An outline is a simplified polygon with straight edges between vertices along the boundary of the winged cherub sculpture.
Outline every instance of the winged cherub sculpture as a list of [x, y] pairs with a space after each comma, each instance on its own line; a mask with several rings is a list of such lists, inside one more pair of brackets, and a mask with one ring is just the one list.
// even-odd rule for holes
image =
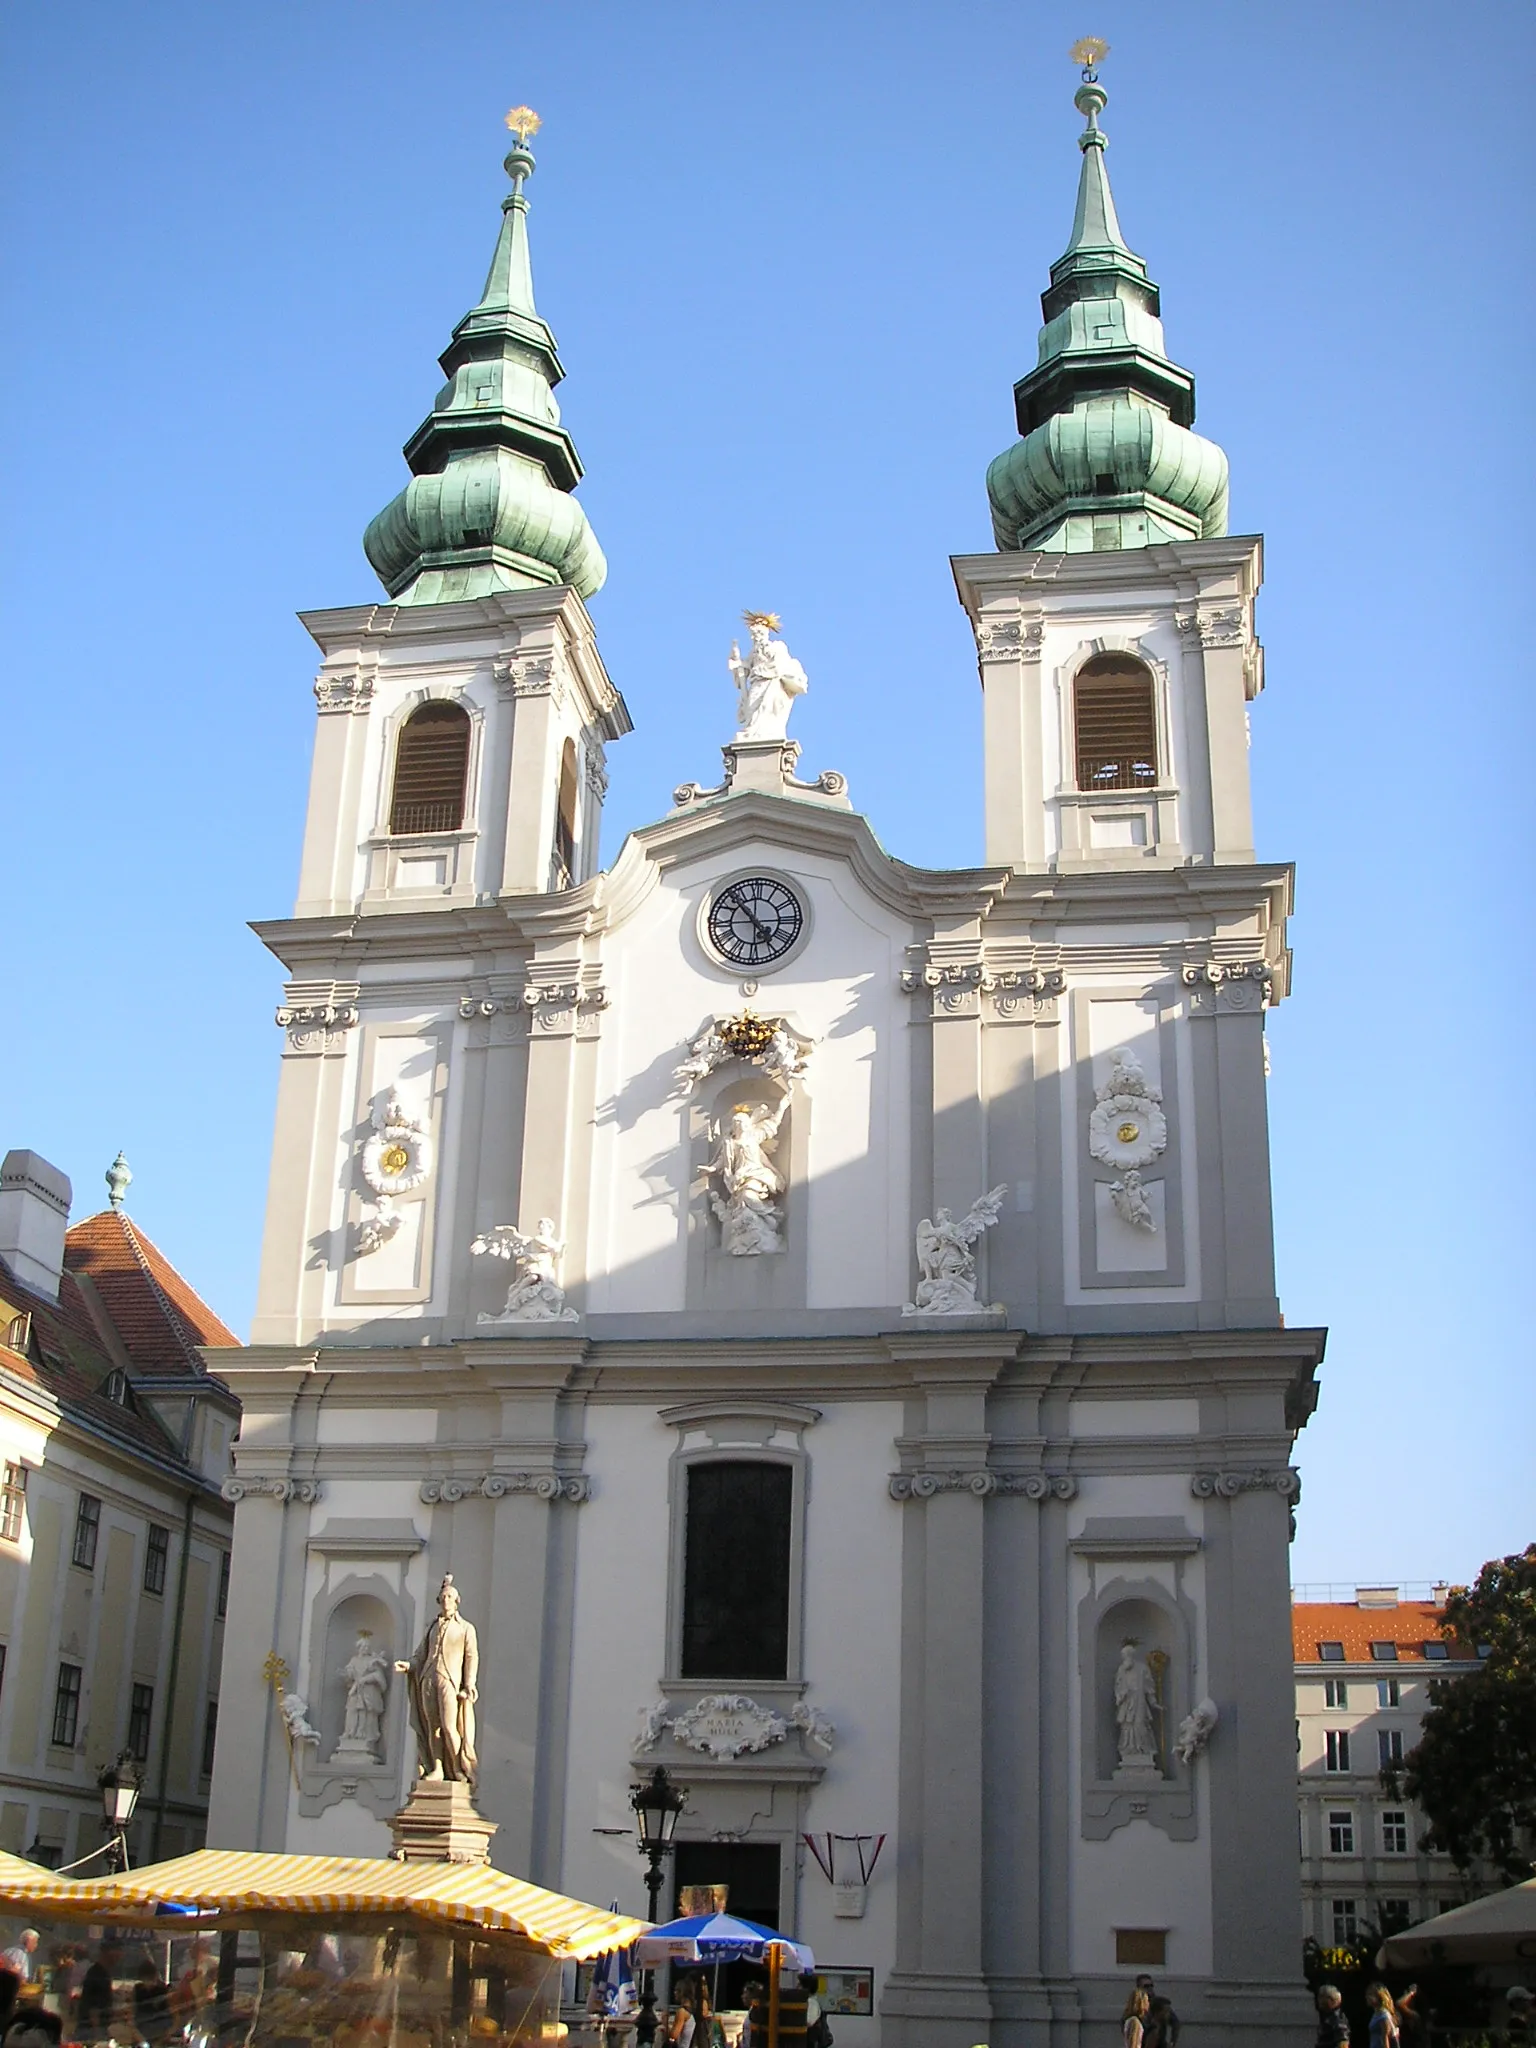
[[915, 1314], [975, 1314], [982, 1306], [977, 1300], [975, 1246], [984, 1231], [997, 1222], [1007, 1187], [1003, 1183], [977, 1200], [960, 1220], [954, 1220], [949, 1209], [941, 1206], [933, 1218], [923, 1218], [916, 1230], [916, 1253], [921, 1275], [914, 1300], [904, 1312]]

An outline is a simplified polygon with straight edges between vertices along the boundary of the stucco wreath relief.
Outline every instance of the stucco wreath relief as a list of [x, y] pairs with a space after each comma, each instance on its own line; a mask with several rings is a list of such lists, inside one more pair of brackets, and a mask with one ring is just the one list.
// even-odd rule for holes
[[432, 1160], [431, 1141], [424, 1124], [410, 1115], [392, 1090], [385, 1101], [373, 1109], [373, 1129], [363, 1146], [360, 1165], [361, 1176], [374, 1197], [373, 1214], [361, 1223], [358, 1239], [358, 1253], [363, 1256], [379, 1249], [397, 1233], [403, 1217], [395, 1205], [395, 1198], [420, 1186], [430, 1174]]
[[1110, 1185], [1110, 1198], [1116, 1212], [1127, 1224], [1153, 1233], [1158, 1228], [1142, 1186], [1140, 1170], [1152, 1164], [1167, 1148], [1167, 1124], [1160, 1091], [1147, 1082], [1141, 1063], [1130, 1049], [1122, 1046], [1112, 1052], [1110, 1079], [1096, 1091], [1096, 1105], [1090, 1115], [1088, 1141], [1091, 1155], [1102, 1164], [1118, 1171], [1118, 1176]]

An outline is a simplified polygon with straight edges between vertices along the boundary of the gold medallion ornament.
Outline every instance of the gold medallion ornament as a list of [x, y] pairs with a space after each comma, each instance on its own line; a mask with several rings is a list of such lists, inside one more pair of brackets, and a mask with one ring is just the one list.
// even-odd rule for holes
[[1125, 1121], [1119, 1126], [1116, 1134], [1119, 1142], [1123, 1145], [1129, 1145], [1135, 1142], [1140, 1134], [1139, 1127], [1136, 1123]]
[[391, 1177], [395, 1177], [405, 1173], [411, 1164], [411, 1156], [403, 1146], [396, 1144], [388, 1147], [382, 1152], [379, 1163], [383, 1173]]
[[541, 117], [525, 104], [510, 109], [505, 118], [505, 126], [514, 133], [520, 145], [526, 146], [531, 137], [538, 133], [542, 125]]

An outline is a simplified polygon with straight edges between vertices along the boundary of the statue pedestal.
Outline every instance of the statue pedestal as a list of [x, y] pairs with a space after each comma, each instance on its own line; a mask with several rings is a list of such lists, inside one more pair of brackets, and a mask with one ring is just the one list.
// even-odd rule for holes
[[1162, 1771], [1154, 1760], [1144, 1763], [1122, 1764], [1113, 1772], [1113, 1783], [1142, 1786], [1158, 1786], [1166, 1782]]
[[381, 1763], [374, 1744], [359, 1740], [343, 1738], [333, 1752], [329, 1761], [332, 1766], [360, 1768], [375, 1768]]
[[477, 1812], [470, 1787], [459, 1781], [417, 1779], [405, 1806], [391, 1819], [395, 1860], [485, 1864], [489, 1862], [489, 1843], [498, 1826]]

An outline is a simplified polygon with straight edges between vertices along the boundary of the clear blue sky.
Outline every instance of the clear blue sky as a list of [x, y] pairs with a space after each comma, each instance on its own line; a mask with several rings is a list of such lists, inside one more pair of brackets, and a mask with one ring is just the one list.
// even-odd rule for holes
[[1270, 1020], [1279, 1261], [1288, 1321], [1332, 1325], [1320, 1410], [1303, 1438], [1298, 1579], [1458, 1576], [1535, 1536], [1530, 1283], [1530, 638], [1531, 8], [1349, 0], [1052, 4], [564, 0], [311, 0], [254, 6], [36, 0], [7, 11], [3, 131], [10, 258], [4, 528], [8, 864], [3, 1143], [35, 1146], [70, 1172], [84, 1214], [120, 1144], [135, 1168], [131, 1213], [239, 1330], [252, 1304], [276, 1073], [278, 972], [243, 924], [291, 909], [312, 730], [314, 653], [293, 611], [378, 597], [359, 536], [406, 475], [398, 450], [432, 400], [436, 354], [479, 289], [498, 224], [505, 107], [525, 99], [544, 115], [532, 220], [538, 294], [570, 373], [560, 396], [589, 473], [581, 493], [612, 566], [593, 616], [638, 731], [614, 750], [607, 848], [716, 768], [729, 705], [721, 660], [743, 604], [777, 607], [814, 687], [795, 725], [811, 769], [837, 765], [892, 851], [930, 865], [980, 858], [978, 684], [946, 557], [988, 546], [984, 465], [1012, 436], [1010, 385], [1033, 360], [1039, 289], [1068, 232], [1077, 162], [1068, 43], [1089, 30], [1108, 37], [1110, 166], [1126, 235], [1162, 284], [1170, 350], [1199, 376], [1200, 427], [1230, 453], [1234, 530], [1266, 532], [1268, 689], [1252, 720], [1261, 852], [1298, 861], [1295, 995]]

